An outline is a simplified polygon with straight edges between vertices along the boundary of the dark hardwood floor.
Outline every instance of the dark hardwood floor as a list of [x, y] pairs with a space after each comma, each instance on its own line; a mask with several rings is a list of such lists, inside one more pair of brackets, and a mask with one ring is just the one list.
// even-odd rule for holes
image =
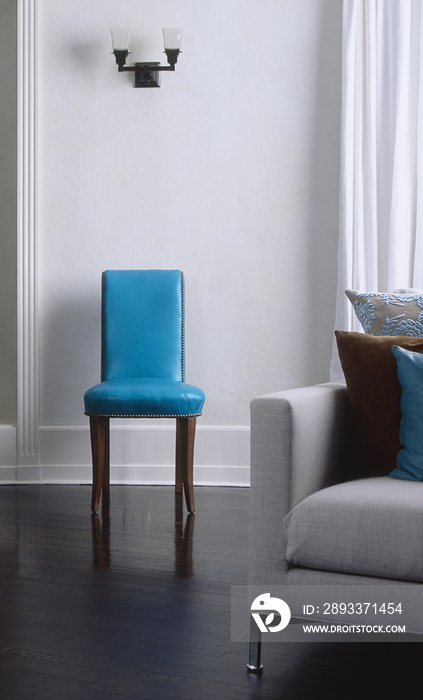
[[176, 499], [172, 487], [112, 486], [109, 512], [92, 517], [90, 513], [90, 488], [86, 486], [21, 486], [0, 486], [0, 700], [72, 700], [136, 698], [150, 700], [199, 700], [210, 698], [262, 700], [341, 700], [398, 698], [422, 698], [420, 644], [273, 644], [265, 646], [263, 676], [246, 674], [247, 644], [230, 642], [230, 586], [247, 582], [248, 489], [196, 487], [196, 516], [187, 516], [180, 498]]

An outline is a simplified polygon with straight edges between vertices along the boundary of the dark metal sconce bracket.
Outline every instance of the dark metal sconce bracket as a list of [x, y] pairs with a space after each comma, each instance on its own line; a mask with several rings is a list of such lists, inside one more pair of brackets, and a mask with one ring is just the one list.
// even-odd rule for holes
[[129, 50], [113, 50], [119, 72], [135, 72], [135, 87], [160, 87], [160, 72], [165, 71], [175, 71], [175, 66], [180, 50], [178, 49], [165, 49], [169, 65], [164, 66], [157, 62], [138, 62], [131, 66], [126, 66], [126, 59], [129, 54]]
[[135, 87], [160, 87], [160, 72], [154, 69], [155, 66], [159, 66], [159, 63], [139, 63], [135, 63]]

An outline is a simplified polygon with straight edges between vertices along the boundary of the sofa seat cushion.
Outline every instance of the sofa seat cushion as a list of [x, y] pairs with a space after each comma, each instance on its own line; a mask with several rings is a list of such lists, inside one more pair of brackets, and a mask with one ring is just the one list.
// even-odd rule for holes
[[291, 564], [314, 569], [414, 581], [423, 581], [423, 483], [395, 480], [385, 476], [355, 480], [325, 488], [304, 499], [286, 516], [284, 523], [287, 546], [286, 557]]

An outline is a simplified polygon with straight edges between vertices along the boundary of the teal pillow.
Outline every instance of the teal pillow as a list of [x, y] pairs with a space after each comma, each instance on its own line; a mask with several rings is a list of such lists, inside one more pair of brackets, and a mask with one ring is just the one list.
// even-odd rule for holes
[[388, 475], [406, 480], [423, 481], [423, 355], [394, 345], [392, 350], [397, 363], [398, 375], [401, 388], [401, 405], [402, 419], [400, 429], [400, 438], [403, 448], [399, 453], [397, 459], [397, 467]]

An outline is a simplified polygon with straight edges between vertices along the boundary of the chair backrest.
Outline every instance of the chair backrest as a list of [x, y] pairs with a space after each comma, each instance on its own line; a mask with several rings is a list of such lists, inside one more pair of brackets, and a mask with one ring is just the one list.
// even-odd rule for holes
[[160, 378], [184, 381], [184, 276], [180, 270], [108, 270], [103, 273], [102, 286], [102, 381], [134, 377]]

